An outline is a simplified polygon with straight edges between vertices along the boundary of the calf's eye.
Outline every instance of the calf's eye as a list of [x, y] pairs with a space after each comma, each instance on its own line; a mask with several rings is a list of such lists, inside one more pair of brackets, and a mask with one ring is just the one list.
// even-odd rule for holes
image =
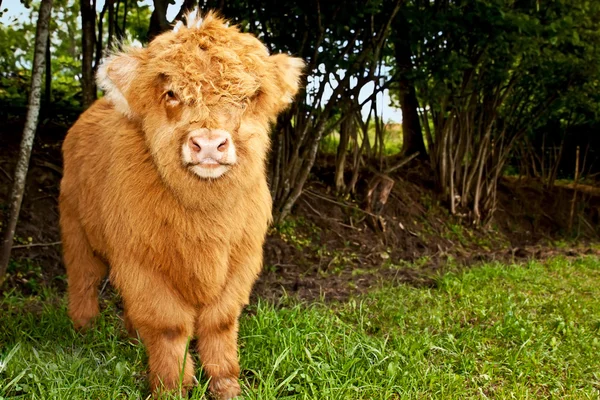
[[179, 104], [179, 100], [177, 96], [172, 90], [169, 90], [164, 93], [164, 97], [167, 105], [174, 106], [178, 104]]

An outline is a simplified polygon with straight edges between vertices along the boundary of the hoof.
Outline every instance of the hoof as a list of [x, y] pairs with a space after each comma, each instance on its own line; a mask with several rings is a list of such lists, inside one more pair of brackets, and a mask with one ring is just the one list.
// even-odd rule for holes
[[74, 327], [77, 331], [84, 333], [91, 329], [93, 325], [94, 317], [86, 318], [75, 318], [71, 317]]
[[208, 388], [215, 398], [219, 400], [227, 400], [235, 398], [241, 394], [241, 390], [237, 378], [212, 378]]

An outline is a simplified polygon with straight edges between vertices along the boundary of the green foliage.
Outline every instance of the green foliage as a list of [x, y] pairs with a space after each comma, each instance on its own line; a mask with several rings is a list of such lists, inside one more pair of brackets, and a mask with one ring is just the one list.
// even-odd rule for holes
[[[600, 19], [600, 3], [579, 0], [547, 1], [542, 8], [537, 3], [496, 0], [437, 2], [414, 0], [402, 9], [402, 15], [409, 25], [409, 36], [414, 66], [407, 72], [399, 66], [401, 72], [409, 74], [416, 87], [426, 123], [432, 120], [433, 129], [428, 138], [431, 161], [438, 187], [454, 213], [459, 209], [473, 216], [474, 221], [488, 221], [494, 209], [496, 182], [510, 154], [526, 134], [538, 135], [549, 122], [568, 118], [570, 124], [579, 117], [597, 121], [596, 111], [600, 106], [600, 97], [595, 90], [600, 72], [600, 31], [597, 23]], [[484, 177], [474, 184], [473, 176]]]
[[[137, 41], [141, 43], [146, 43], [148, 39], [148, 25], [152, 11], [150, 7], [146, 2], [136, 1], [130, 6], [128, 13], [126, 31], [127, 29], [127, 40], [133, 42]], [[120, 18], [122, 19], [123, 10], [121, 8], [121, 13]]]
[[30, 78], [30, 67], [33, 57], [34, 25], [26, 21], [14, 21], [9, 25], [0, 24], [0, 103], [5, 103], [18, 106], [24, 106], [26, 103], [25, 93], [29, 92]]
[[[236, 0], [227, 2], [209, 1], [203, 3], [207, 8], [221, 7], [223, 14], [244, 29], [257, 35], [274, 52], [287, 52], [305, 59], [309, 67], [304, 85], [307, 91], [279, 122], [277, 130], [286, 132], [284, 156], [298, 153], [301, 163], [283, 157], [278, 170], [286, 171], [309, 164], [312, 139], [324, 137], [321, 149], [331, 153], [336, 151], [338, 142], [328, 133], [339, 128], [338, 119], [355, 107], [357, 94], [367, 82], [383, 82], [402, 71], [416, 86], [419, 103], [429, 114], [421, 126], [431, 128], [433, 135], [426, 140], [430, 149], [435, 148], [441, 126], [459, 112], [471, 113], [473, 121], [493, 119], [492, 136], [495, 144], [502, 142], [506, 150], [524, 136], [537, 147], [543, 134], [553, 143], [558, 143], [575, 128], [591, 138], [596, 130], [600, 115], [600, 2], [584, 0], [553, 0], [548, 2], [500, 0], [463, 0], [450, 2], [419, 0], [403, 1], [398, 20], [407, 25], [386, 30], [381, 25], [394, 9], [395, 1], [373, 0], [331, 1], [314, 3], [308, 2], [264, 0], [260, 1]], [[51, 24], [52, 100], [55, 109], [80, 108], [81, 58], [81, 31], [78, 2], [70, 0], [55, 0]], [[31, 10], [28, 19], [0, 26], [0, 101], [1, 105], [24, 106], [29, 85], [34, 33], [38, 1], [22, 1]], [[125, 41], [146, 42], [151, 11], [149, 2], [129, 1], [126, 8], [121, 1], [115, 13], [116, 27], [112, 43], [108, 43], [108, 12], [102, 18], [102, 53], [119, 44], [118, 39], [125, 35]], [[413, 67], [397, 66], [393, 54], [394, 40], [400, 36], [409, 42]], [[402, 144], [398, 135], [384, 137], [384, 155], [397, 154]], [[393, 33], [392, 41], [382, 34], [382, 49], [372, 42], [379, 29]], [[459, 160], [466, 165], [471, 165], [479, 142], [474, 138], [473, 150]], [[328, 100], [324, 100], [338, 86], [344, 88]], [[294, 169], [289, 176], [304, 176]], [[386, 67], [375, 68], [382, 59]], [[398, 93], [399, 87], [394, 86], [391, 94]], [[468, 204], [468, 194], [461, 197]], [[473, 101], [465, 101], [474, 93]]]
[[305, 249], [312, 245], [313, 241], [317, 239], [321, 231], [319, 227], [301, 217], [292, 217], [287, 219], [276, 225], [274, 229], [278, 232], [282, 240], [293, 245], [299, 250]]
[[[70, 0], [54, 0], [50, 27], [50, 39], [52, 82], [52, 105], [55, 110], [65, 110], [79, 109], [81, 105], [81, 24], [79, 12], [79, 2]], [[25, 21], [17, 19], [6, 25], [0, 25], [0, 103], [16, 107], [22, 107], [26, 105], [30, 82], [30, 71], [33, 58], [33, 47], [39, 0], [25, 5], [30, 9], [29, 19]], [[127, 9], [125, 36], [128, 42], [146, 42], [148, 26], [151, 12], [150, 5], [135, 1], [130, 3]], [[122, 5], [117, 14], [118, 21], [123, 22], [125, 9]], [[108, 34], [108, 25], [105, 20], [103, 27], [104, 45]], [[112, 46], [120, 45], [113, 41]]]
[[534, 111], [539, 102], [543, 104], [552, 95], [568, 95], [570, 89], [579, 89], [592, 79], [597, 81], [600, 59], [597, 48], [600, 38], [600, 33], [595, 22], [600, 16], [600, 8], [596, 2], [580, 1], [559, 1], [547, 2], [542, 9], [530, 2], [523, 2], [478, 0], [474, 1], [461, 1], [442, 7], [433, 7], [427, 2], [416, 1], [404, 10], [411, 23], [415, 62], [414, 74], [421, 89], [420, 94], [436, 110], [440, 110], [441, 102], [464, 94], [464, 79], [474, 72], [474, 86], [468, 89], [482, 91], [482, 95], [497, 85], [506, 85], [512, 80], [517, 80], [514, 101], [525, 101], [529, 111]]
[[[473, 91], [479, 91], [482, 99], [497, 87], [513, 85], [514, 89], [501, 109], [504, 119], [510, 123], [510, 129], [526, 128], [532, 130], [549, 120], [556, 120], [573, 111], [581, 114], [584, 119], [596, 121], [600, 107], [600, 97], [598, 89], [600, 72], [600, 3], [581, 0], [558, 0], [545, 2], [541, 8], [539, 2], [494, 0], [463, 1], [444, 3], [415, 0], [407, 3], [401, 12], [408, 24], [407, 28], [414, 59], [414, 68], [407, 74], [417, 85], [421, 102], [430, 106], [433, 112], [451, 109], [454, 102]], [[537, 121], [536, 115], [548, 101], [553, 106]], [[396, 100], [398, 89], [394, 88], [391, 93]], [[470, 79], [471, 86], [465, 87], [465, 79]]]
[[[389, 156], [399, 154], [402, 147], [403, 141], [401, 127], [399, 124], [390, 123], [385, 125], [383, 134], [384, 140], [384, 155]], [[339, 132], [333, 131], [328, 135], [324, 136], [321, 141], [319, 147], [320, 151], [325, 154], [336, 154], [339, 143]], [[369, 143], [375, 143], [376, 139], [376, 133], [375, 122], [371, 121], [368, 129]]]
[[[27, 290], [30, 293], [35, 294], [39, 294], [42, 289], [43, 284], [40, 279], [42, 272], [42, 268], [40, 265], [29, 260], [19, 262], [12, 260], [9, 263], [7, 270], [7, 277], [12, 282], [18, 282], [20, 286]], [[19, 243], [18, 237], [14, 242]]]
[[81, 108], [80, 95], [81, 61], [80, 57], [81, 49], [81, 32], [79, 12], [79, 2], [74, 2], [70, 0], [55, 0], [50, 28], [51, 36], [52, 97], [55, 109], [68, 108]]

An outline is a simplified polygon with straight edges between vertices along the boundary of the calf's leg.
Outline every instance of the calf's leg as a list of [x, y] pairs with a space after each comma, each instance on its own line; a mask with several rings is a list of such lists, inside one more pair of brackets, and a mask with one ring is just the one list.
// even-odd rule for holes
[[191, 329], [186, 329], [182, 326], [173, 326], [175, 327], [158, 329], [151, 327], [142, 327], [138, 328], [140, 336], [147, 350], [149, 358], [150, 382], [151, 390], [156, 394], [166, 391], [175, 391], [180, 390], [182, 395], [186, 395], [187, 391], [195, 384], [194, 373], [194, 364], [189, 352], [188, 345], [191, 334]]
[[225, 297], [216, 303], [203, 306], [198, 315], [196, 325], [198, 350], [205, 372], [210, 379], [209, 390], [221, 400], [233, 398], [240, 394], [240, 387], [238, 381], [240, 370], [238, 358], [237, 346], [238, 319], [241, 309], [241, 304], [227, 302], [230, 298]]
[[60, 223], [65, 266], [67, 271], [68, 281], [69, 315], [77, 329], [89, 328], [93, 319], [99, 314], [98, 291], [98, 286], [107, 273], [107, 266], [95, 256], [85, 234], [79, 222], [65, 207], [61, 207]]
[[256, 231], [246, 233], [245, 240], [234, 249], [231, 254], [229, 268], [231, 272], [227, 284], [220, 295], [211, 302], [202, 306], [199, 311], [196, 320], [197, 346], [204, 370], [210, 379], [209, 389], [221, 400], [234, 398], [241, 393], [238, 378], [240, 373], [237, 338], [238, 334], [238, 322], [243, 306], [248, 303], [251, 290], [261, 268], [262, 264], [262, 247], [264, 234], [259, 225], [255, 225]]
[[118, 276], [114, 279], [122, 295], [126, 312], [125, 316], [127, 328], [132, 335], [136, 330], [148, 353], [150, 389], [157, 395], [163, 392], [178, 391], [184, 396], [196, 381], [194, 374], [194, 364], [188, 348], [188, 342], [193, 334], [194, 320], [194, 310], [180, 301], [170, 290], [166, 285], [162, 285], [157, 277], [148, 276], [146, 272], [142, 272], [137, 268], [131, 268], [130, 271], [136, 271], [135, 276], [128, 277], [125, 285], [118, 285], [123, 280]]

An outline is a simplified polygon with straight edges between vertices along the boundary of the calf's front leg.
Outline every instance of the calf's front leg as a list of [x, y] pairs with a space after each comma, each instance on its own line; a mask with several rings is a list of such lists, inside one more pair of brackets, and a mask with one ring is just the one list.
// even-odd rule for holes
[[135, 279], [124, 280], [118, 273], [112, 274], [122, 295], [126, 311], [126, 324], [130, 334], [137, 332], [148, 353], [150, 388], [155, 395], [159, 395], [164, 392], [179, 391], [184, 395], [196, 382], [194, 374], [194, 364], [188, 348], [188, 342], [193, 335], [194, 321], [194, 309], [178, 299], [166, 285], [162, 285], [160, 279], [149, 272], [136, 269]]
[[240, 314], [242, 305], [234, 302], [231, 296], [223, 296], [218, 302], [206, 305], [201, 308], [197, 318], [196, 328], [197, 336], [197, 348], [206, 374], [210, 380], [209, 390], [221, 400], [231, 399], [239, 395], [241, 391], [238, 379], [240, 371], [237, 348], [238, 319]]
[[168, 392], [180, 390], [182, 395], [186, 395], [187, 391], [195, 384], [194, 373], [194, 364], [187, 347], [191, 332], [184, 329], [183, 326], [174, 326], [169, 328], [157, 329], [153, 327], [142, 327], [138, 328], [139, 334], [147, 350], [149, 359], [150, 381], [150, 387], [154, 394], [159, 394], [163, 392]]

